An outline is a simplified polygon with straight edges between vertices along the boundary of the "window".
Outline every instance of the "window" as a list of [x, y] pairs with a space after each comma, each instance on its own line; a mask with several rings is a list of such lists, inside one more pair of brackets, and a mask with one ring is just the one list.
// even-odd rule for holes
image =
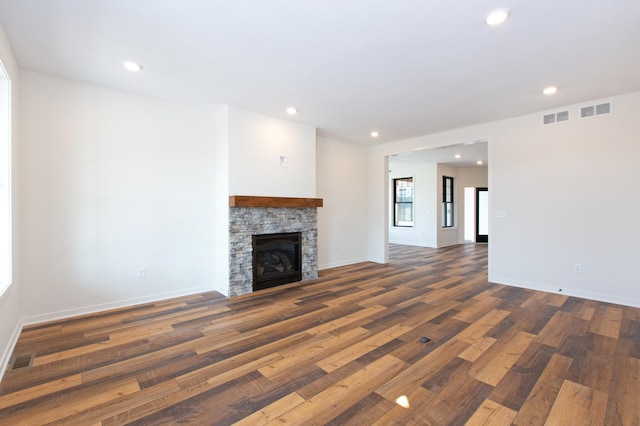
[[8, 287], [11, 281], [11, 191], [10, 178], [11, 174], [10, 123], [11, 118], [10, 109], [10, 81], [1, 63], [0, 65], [0, 296]]
[[394, 203], [395, 207], [394, 212], [394, 226], [401, 227], [413, 227], [414, 224], [413, 219], [413, 177], [408, 177], [406, 178], [399, 178], [393, 179], [394, 183]]
[[442, 223], [442, 227], [454, 227], [454, 177], [443, 176], [443, 204]]

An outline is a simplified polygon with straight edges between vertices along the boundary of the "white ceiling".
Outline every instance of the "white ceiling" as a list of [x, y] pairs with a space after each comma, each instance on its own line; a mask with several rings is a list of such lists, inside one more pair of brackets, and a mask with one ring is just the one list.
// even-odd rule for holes
[[[0, 18], [21, 68], [162, 99], [191, 104], [227, 104], [285, 118], [284, 107], [295, 106], [300, 110], [294, 120], [316, 126], [320, 134], [367, 145], [417, 136], [615, 95], [640, 90], [640, 0], [403, 0], [0, 0]], [[511, 9], [511, 18], [500, 27], [488, 27], [482, 22], [486, 13], [499, 6]], [[141, 63], [145, 69], [139, 74], [126, 73], [120, 64], [127, 58]], [[541, 89], [550, 84], [558, 85], [561, 91], [553, 97], [542, 96]], [[382, 133], [375, 141], [368, 134], [374, 128]]]

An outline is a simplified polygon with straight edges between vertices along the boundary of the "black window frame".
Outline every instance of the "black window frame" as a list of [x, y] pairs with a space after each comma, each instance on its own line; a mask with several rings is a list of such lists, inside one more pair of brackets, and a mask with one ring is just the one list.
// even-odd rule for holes
[[[443, 205], [442, 214], [442, 228], [450, 228], [454, 227], [455, 223], [455, 193], [454, 186], [455, 182], [453, 177], [443, 175], [442, 188], [442, 201]], [[450, 211], [450, 215], [446, 213]]]
[[[397, 227], [410, 228], [414, 227], [414, 177], [404, 177], [400, 178], [393, 178], [394, 208], [394, 226]], [[410, 201], [403, 200], [399, 200], [399, 188], [399, 184], [403, 182], [410, 182], [411, 194]], [[400, 206], [409, 206], [411, 213], [411, 220], [409, 221], [405, 220], [401, 221], [399, 215]], [[398, 224], [401, 222], [410, 222], [410, 224]]]

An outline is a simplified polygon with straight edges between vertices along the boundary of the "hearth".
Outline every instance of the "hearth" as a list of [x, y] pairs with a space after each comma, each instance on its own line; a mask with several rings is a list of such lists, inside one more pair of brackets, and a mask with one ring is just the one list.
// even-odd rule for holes
[[301, 281], [302, 277], [301, 258], [301, 232], [293, 232], [291, 233], [261, 234], [252, 236], [253, 258], [253, 291], [259, 290], [293, 282]]

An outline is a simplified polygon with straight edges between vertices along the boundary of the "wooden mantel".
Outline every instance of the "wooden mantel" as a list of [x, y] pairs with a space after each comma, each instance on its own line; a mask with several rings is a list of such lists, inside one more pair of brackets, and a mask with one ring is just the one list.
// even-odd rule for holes
[[251, 196], [246, 196], [234, 195], [229, 197], [229, 207], [259, 207], [292, 208], [314, 208], [323, 206], [323, 198], [305, 198], [283, 197]]

